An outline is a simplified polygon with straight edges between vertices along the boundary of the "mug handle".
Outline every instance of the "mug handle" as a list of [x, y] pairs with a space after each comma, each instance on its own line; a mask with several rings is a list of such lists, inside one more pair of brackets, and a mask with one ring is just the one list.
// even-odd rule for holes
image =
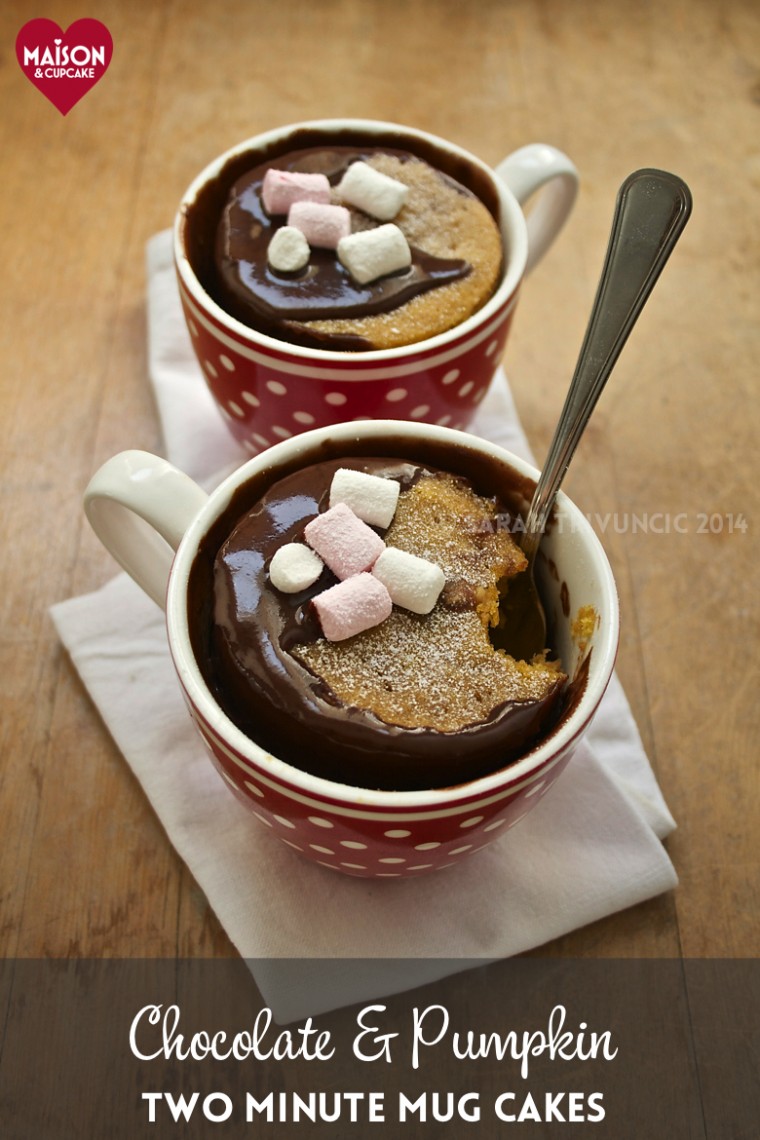
[[577, 195], [579, 179], [576, 167], [563, 152], [548, 144], [534, 143], [520, 148], [503, 160], [496, 168], [497, 175], [503, 180], [522, 206], [537, 190], [542, 189], [535, 206], [526, 217], [528, 233], [528, 253], [525, 272], [529, 272], [540, 260], [556, 238], [570, 213]]
[[104, 546], [135, 581], [161, 608], [165, 608], [168, 579], [174, 553], [189, 525], [206, 502], [208, 496], [191, 478], [163, 459], [145, 451], [129, 450], [113, 456], [93, 476], [84, 492], [84, 509], [91, 526]]

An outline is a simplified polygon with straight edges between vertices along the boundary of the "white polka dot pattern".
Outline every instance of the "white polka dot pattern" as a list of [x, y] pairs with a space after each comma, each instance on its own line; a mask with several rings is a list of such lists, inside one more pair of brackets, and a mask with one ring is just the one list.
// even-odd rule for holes
[[[446, 869], [490, 846], [525, 816], [553, 784], [557, 772], [541, 775], [520, 786], [515, 796], [506, 791], [501, 799], [489, 803], [489, 811], [455, 810], [411, 819], [403, 826], [388, 826], [379, 815], [376, 822], [366, 821], [344, 810], [291, 814], [294, 805], [287, 795], [273, 794], [267, 779], [256, 781], [245, 778], [238, 769], [221, 764], [222, 775], [233, 788], [250, 796], [251, 813], [283, 844], [327, 868], [347, 874], [375, 878], [401, 877]], [[218, 760], [212, 736], [204, 731], [204, 740]]]
[[328, 354], [322, 359], [278, 342], [248, 338], [221, 324], [217, 316], [204, 308], [197, 297], [190, 298], [181, 282], [180, 295], [193, 348], [208, 386], [233, 436], [251, 453], [257, 453], [302, 430], [338, 422], [387, 417], [415, 422], [431, 422], [461, 430], [467, 427], [487, 391], [506, 340], [514, 298], [505, 298], [497, 312], [489, 313], [488, 324], [450, 338], [445, 345], [437, 339], [412, 346], [410, 353], [394, 353], [377, 358], [371, 354]]
[[[253, 379], [250, 374], [250, 362], [230, 349], [219, 351], [219, 346], [194, 324], [195, 332], [191, 331], [206, 380], [231, 431], [248, 452], [256, 454], [303, 430], [346, 420], [372, 420], [386, 414], [394, 418], [435, 423], [461, 430], [466, 428], [477, 406], [485, 397], [496, 362], [500, 341], [494, 337], [485, 348], [472, 349], [462, 357], [462, 366], [443, 364], [425, 376], [424, 383], [401, 384], [385, 379], [343, 385], [312, 383], [296, 373], [282, 375], [265, 368]], [[367, 411], [356, 407], [357, 402], [367, 405]]]

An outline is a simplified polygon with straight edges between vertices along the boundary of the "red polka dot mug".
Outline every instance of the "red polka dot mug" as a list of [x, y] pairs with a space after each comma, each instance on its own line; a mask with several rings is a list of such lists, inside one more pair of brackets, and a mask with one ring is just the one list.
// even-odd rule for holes
[[[417, 448], [426, 445], [473, 449], [477, 455], [507, 465], [519, 480], [535, 481], [538, 473], [521, 460], [493, 444], [446, 427], [395, 421], [376, 421], [319, 428], [276, 445], [242, 465], [208, 497], [190, 478], [162, 459], [144, 452], [128, 451], [113, 457], [94, 475], [85, 494], [85, 510], [98, 536], [119, 562], [158, 604], [165, 607], [169, 647], [187, 708], [221, 778], [252, 813], [252, 826], [266, 826], [273, 841], [338, 872], [362, 877], [411, 877], [452, 866], [498, 839], [539, 803], [562, 773], [595, 714], [612, 673], [618, 642], [618, 600], [611, 569], [599, 540], [582, 512], [560, 492], [553, 523], [544, 538], [538, 566], [539, 584], [561, 662], [577, 685], [561, 721], [522, 757], [490, 774], [452, 786], [410, 791], [384, 791], [344, 784], [306, 772], [261, 747], [226, 715], [207, 682], [197, 629], [198, 607], [189, 604], [191, 576], [197, 558], [207, 557], [210, 538], [238, 507], [241, 490], [250, 480], [275, 479], [278, 472], [334, 455], [367, 454], [368, 443], [384, 456], [389, 440], [413, 460]], [[580, 610], [595, 620], [578, 623]]]
[[[310, 428], [345, 421], [373, 418], [430, 422], [462, 429], [468, 426], [489, 386], [504, 350], [523, 277], [547, 251], [570, 213], [577, 193], [578, 173], [569, 158], [552, 146], [535, 143], [516, 150], [493, 171], [477, 157], [446, 141], [416, 129], [366, 120], [321, 120], [284, 127], [250, 139], [217, 158], [193, 182], [180, 202], [174, 229], [174, 253], [181, 301], [193, 348], [207, 384], [233, 436], [252, 454]], [[358, 352], [336, 351], [293, 345], [254, 330], [228, 314], [208, 293], [199, 279], [198, 261], [213, 246], [215, 226], [232, 180], [250, 158], [250, 168], [268, 157], [307, 145], [325, 145], [348, 132], [353, 139], [370, 142], [392, 135], [396, 146], [420, 154], [487, 194], [503, 238], [504, 262], [500, 285], [481, 309], [448, 331], [407, 346]], [[210, 200], [216, 204], [202, 224], [210, 230], [203, 243], [189, 237], [189, 221], [202, 207], [204, 220]], [[536, 203], [527, 220], [521, 206], [538, 190]]]

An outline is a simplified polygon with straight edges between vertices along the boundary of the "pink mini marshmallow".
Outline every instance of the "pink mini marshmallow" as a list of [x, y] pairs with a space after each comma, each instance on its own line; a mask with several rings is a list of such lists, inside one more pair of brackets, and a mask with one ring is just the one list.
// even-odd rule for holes
[[351, 215], [346, 207], [302, 200], [293, 203], [288, 214], [288, 225], [296, 228], [302, 232], [312, 248], [336, 249], [340, 240], [351, 234]]
[[318, 515], [305, 526], [304, 535], [307, 542], [339, 579], [345, 579], [365, 571], [369, 571], [385, 548], [385, 543], [373, 529], [357, 517], [347, 504], [340, 503]]
[[314, 597], [312, 603], [315, 608], [325, 637], [331, 641], [341, 641], [376, 626], [388, 618], [392, 611], [392, 602], [386, 587], [369, 573], [359, 573], [338, 583]]
[[262, 186], [262, 200], [267, 213], [271, 215], [287, 214], [293, 203], [297, 201], [308, 201], [322, 203], [330, 203], [330, 184], [326, 175], [284, 171], [269, 167], [265, 174]]

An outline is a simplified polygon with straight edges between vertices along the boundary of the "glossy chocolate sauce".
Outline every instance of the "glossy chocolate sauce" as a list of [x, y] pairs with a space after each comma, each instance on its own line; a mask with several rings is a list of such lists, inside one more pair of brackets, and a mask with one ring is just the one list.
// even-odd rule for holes
[[[506, 467], [468, 449], [426, 444], [417, 448], [413, 464], [407, 460], [408, 442], [402, 450], [390, 439], [349, 446], [343, 441], [334, 455], [328, 445], [312, 467], [266, 472], [241, 490], [207, 539], [192, 571], [189, 601], [196, 654], [210, 688], [232, 721], [264, 748], [297, 767], [351, 785], [397, 790], [451, 786], [500, 768], [526, 752], [560, 720], [567, 694], [559, 688], [544, 700], [503, 704], [485, 721], [449, 733], [426, 729], [404, 729], [381, 721], [370, 712], [338, 703], [324, 683], [297, 661], [290, 651], [297, 643], [321, 636], [308, 599], [334, 582], [327, 568], [315, 586], [297, 595], [283, 595], [268, 584], [267, 565], [275, 549], [288, 541], [300, 541], [305, 524], [326, 505], [332, 475], [338, 466], [352, 466], [400, 478], [402, 486], [417, 477], [420, 466], [466, 474], [476, 491], [496, 485], [503, 489], [499, 504], [511, 515], [523, 509], [533, 486]], [[383, 458], [369, 458], [364, 452], [376, 455], [381, 441]]]
[[394, 134], [372, 136], [371, 143], [351, 129], [335, 131], [328, 145], [323, 133], [305, 127], [264, 152], [236, 155], [198, 194], [195, 202], [184, 208], [180, 224], [188, 259], [202, 286], [222, 308], [244, 324], [291, 343], [349, 351], [364, 351], [375, 346], [361, 335], [334, 332], [328, 335], [297, 325], [302, 321], [354, 318], [392, 311], [417, 295], [461, 279], [470, 272], [470, 266], [463, 260], [437, 258], [413, 248], [412, 267], [361, 287], [353, 281], [332, 251], [312, 249], [309, 266], [298, 275], [277, 273], [268, 266], [266, 252], [271, 236], [286, 218], [268, 216], [261, 203], [261, 183], [267, 167], [325, 173], [333, 184], [338, 182], [350, 161], [367, 158], [378, 151], [404, 158], [416, 157], [435, 168], [441, 177], [461, 193], [479, 198], [498, 223], [498, 203], [493, 188], [482, 173], [461, 157], [443, 152], [419, 139], [414, 142], [414, 155], [399, 146], [406, 140]]

